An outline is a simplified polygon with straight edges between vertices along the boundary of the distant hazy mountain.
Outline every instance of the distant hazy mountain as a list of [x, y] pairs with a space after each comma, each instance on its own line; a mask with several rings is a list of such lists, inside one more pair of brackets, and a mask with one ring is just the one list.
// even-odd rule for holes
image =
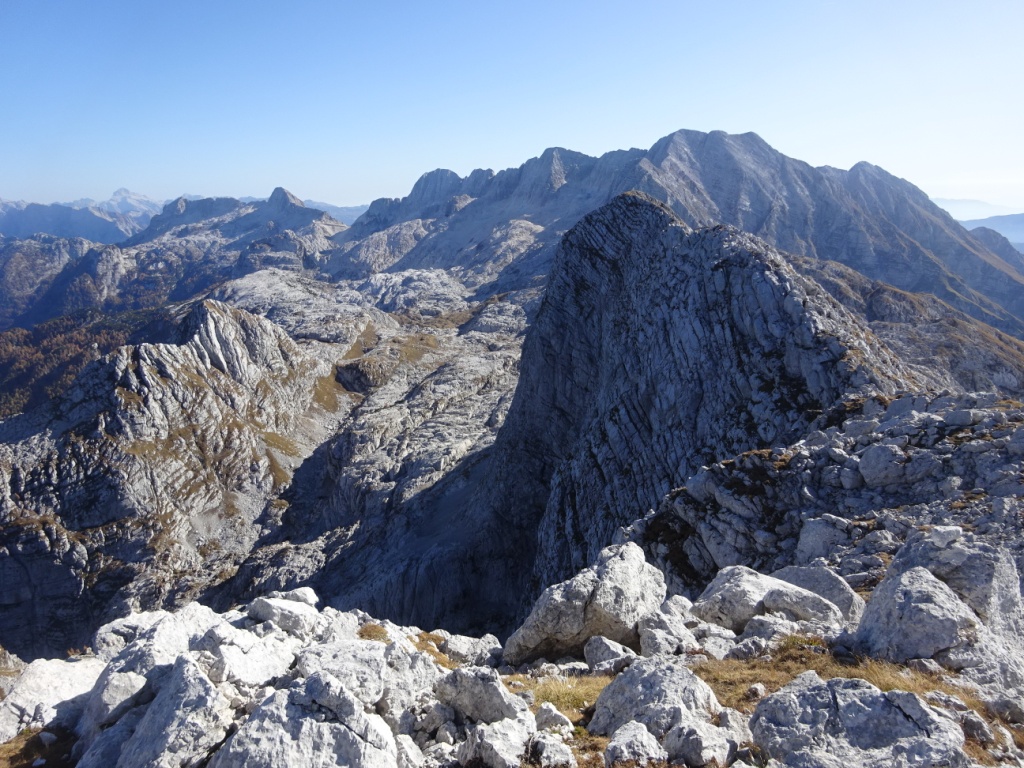
[[125, 188], [120, 188], [114, 192], [108, 200], [102, 201], [97, 201], [90, 199], [82, 199], [66, 204], [70, 207], [79, 208], [96, 208], [110, 212], [133, 216], [144, 214], [150, 217], [160, 212], [166, 201], [159, 201], [140, 194], [134, 193]]
[[32, 203], [0, 201], [0, 234], [23, 239], [40, 233], [62, 238], [80, 238], [106, 244], [119, 242], [143, 228], [143, 224], [135, 217], [94, 207], [77, 208], [61, 204], [44, 205]]
[[327, 203], [320, 202], [312, 200], [303, 200], [304, 204], [308, 207], [324, 211], [337, 220], [350, 225], [364, 213], [369, 209], [369, 205], [347, 206], [337, 206]]
[[[8, 308], [0, 314], [0, 331], [13, 324], [29, 326], [66, 314], [89, 309], [112, 311], [150, 309], [164, 302], [189, 298], [216, 282], [268, 267], [302, 269], [307, 261], [316, 262], [320, 251], [334, 247], [329, 238], [346, 228], [322, 211], [305, 207], [300, 200], [279, 187], [267, 201], [245, 203], [232, 198], [180, 199], [169, 202], [145, 229], [128, 238], [120, 236], [115, 244], [101, 236], [89, 237], [90, 243], [43, 235], [0, 241], [0, 299]], [[29, 206], [25, 209], [55, 210], [67, 217], [119, 217], [96, 208], [75, 209], [64, 206]], [[46, 232], [42, 225], [30, 232]]]
[[961, 222], [965, 227], [972, 230], [978, 227], [985, 227], [1001, 234], [1012, 243], [1024, 244], [1024, 212], [1009, 215], [991, 216], [987, 218], [967, 220]]
[[1019, 209], [971, 199], [955, 199], [933, 198], [932, 202], [947, 211], [957, 220], [976, 219], [1019, 212]]
[[[343, 223], [350, 225], [364, 213], [369, 209], [370, 205], [348, 206], [337, 206], [327, 203], [307, 199], [302, 201], [306, 207], [326, 212], [334, 219]], [[242, 203], [260, 202], [265, 201], [267, 198], [247, 197], [238, 198]]]

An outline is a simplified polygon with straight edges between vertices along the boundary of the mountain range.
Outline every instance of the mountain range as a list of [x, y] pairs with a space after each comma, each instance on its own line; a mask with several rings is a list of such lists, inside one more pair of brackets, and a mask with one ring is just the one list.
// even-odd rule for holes
[[1019, 251], [1024, 244], [1024, 214], [1016, 214], [993, 216], [981, 219], [965, 220], [960, 223], [970, 230], [975, 231], [979, 228], [984, 228], [998, 233], [1013, 243]]
[[[634, 658], [603, 670], [618, 675], [584, 721], [614, 742], [637, 690], [660, 690], [666, 669], [703, 657], [750, 663], [798, 635], [852, 664], [865, 655], [931, 674], [951, 669], [973, 683], [992, 738], [978, 744], [989, 760], [1017, 749], [993, 729], [1023, 720], [1024, 668], [1020, 666], [1021, 462], [1024, 450], [1024, 258], [996, 233], [968, 231], [911, 184], [864, 162], [850, 169], [816, 168], [778, 153], [756, 135], [678, 131], [651, 146], [592, 157], [556, 147], [512, 170], [426, 173], [405, 198], [376, 200], [350, 227], [278, 188], [265, 200], [178, 198], [117, 244], [47, 235], [0, 238], [0, 355], [6, 355], [6, 415], [0, 428], [0, 645], [21, 657], [42, 658], [88, 644], [103, 651], [73, 725], [85, 765], [157, 765], [175, 750], [212, 765], [281, 764], [267, 745], [317, 720], [353, 764], [518, 764], [543, 726], [494, 690], [501, 658], [523, 672], [568, 673], [600, 635]], [[780, 735], [786, 711], [811, 712], [807, 697], [832, 700], [824, 680], [803, 676], [747, 714], [690, 723], [643, 721], [657, 748], [691, 765], [739, 761], [742, 743], [792, 766], [824, 764], [821, 751], [859, 750], [888, 765], [918, 730], [942, 736], [912, 742], [933, 764], [967, 765], [968, 719], [942, 720], [922, 698], [856, 706], [905, 713], [898, 729], [869, 729], [881, 747], [845, 723], [822, 741]], [[139, 762], [139, 756], [190, 718], [211, 718], [205, 737]], [[445, 683], [435, 666], [448, 639], [474, 650]], [[299, 730], [280, 743], [292, 760], [311, 760]], [[66, 359], [37, 379], [42, 349], [63, 350]], [[445, 628], [430, 641], [417, 627]], [[501, 711], [484, 717], [482, 696]], [[700, 711], [718, 711], [717, 691]]]

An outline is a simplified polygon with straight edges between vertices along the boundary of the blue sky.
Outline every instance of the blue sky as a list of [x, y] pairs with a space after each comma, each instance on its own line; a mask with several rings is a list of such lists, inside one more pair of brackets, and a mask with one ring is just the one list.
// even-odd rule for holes
[[1024, 22], [1024, 1], [966, 3], [943, 0], [770, 2], [734, 0], [695, 3], [687, 0], [464, 2], [193, 0], [165, 3], [112, 0], [0, 0], [0, 198], [50, 201], [107, 197], [118, 186], [162, 199], [186, 193], [265, 196], [278, 184], [301, 196], [338, 204], [359, 204], [381, 196], [403, 196], [422, 172], [444, 166], [464, 175], [475, 167], [510, 168], [554, 145], [594, 154], [620, 148], [645, 147], [678, 128], [757, 133], [782, 152], [817, 165], [844, 167], [865, 159], [913, 182], [935, 197], [979, 198], [1024, 210], [1024, 104], [1019, 49]]

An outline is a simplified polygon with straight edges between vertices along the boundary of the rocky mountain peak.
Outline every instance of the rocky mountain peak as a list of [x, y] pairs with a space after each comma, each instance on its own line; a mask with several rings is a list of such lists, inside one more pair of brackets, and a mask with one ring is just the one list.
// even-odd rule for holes
[[286, 210], [290, 207], [297, 207], [304, 208], [305, 204], [293, 194], [281, 187], [277, 187], [273, 191], [268, 201], [268, 206], [271, 211], [282, 211]]

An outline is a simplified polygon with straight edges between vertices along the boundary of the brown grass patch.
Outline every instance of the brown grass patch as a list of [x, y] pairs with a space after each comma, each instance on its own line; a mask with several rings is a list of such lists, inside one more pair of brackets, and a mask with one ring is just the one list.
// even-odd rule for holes
[[972, 739], [965, 739], [963, 750], [969, 757], [977, 763], [982, 765], [991, 766], [997, 765], [999, 763], [986, 748], [976, 741]]
[[375, 347], [378, 343], [380, 338], [375, 328], [372, 324], [368, 323], [352, 346], [346, 353], [343, 358], [347, 360], [356, 359], [362, 356]]
[[318, 378], [314, 384], [313, 395], [314, 402], [325, 410], [333, 413], [339, 408], [341, 396], [347, 394], [345, 387], [336, 379], [337, 373], [336, 366], [331, 374]]
[[824, 680], [840, 677], [863, 679], [885, 692], [892, 690], [904, 690], [923, 696], [932, 690], [954, 695], [984, 717], [988, 714], [982, 702], [965, 689], [952, 685], [935, 676], [919, 672], [888, 662], [872, 659], [864, 659], [851, 663], [840, 662], [829, 653], [824, 642], [819, 638], [794, 635], [785, 638], [779, 646], [771, 652], [771, 658], [763, 657], [750, 660], [721, 660], [709, 659], [693, 667], [693, 672], [712, 688], [722, 705], [748, 713], [752, 712], [757, 702], [746, 698], [747, 690], [755, 683], [764, 684], [767, 694], [775, 693], [803, 672], [814, 671]]
[[544, 703], [551, 703], [575, 725], [582, 725], [588, 718], [583, 712], [595, 703], [600, 694], [613, 678], [608, 676], [551, 677], [539, 678], [518, 674], [505, 677], [506, 687], [511, 683], [520, 683], [513, 690], [530, 690], [535, 697], [534, 712]]
[[418, 650], [428, 655], [438, 664], [447, 669], [454, 669], [460, 666], [458, 663], [442, 652], [439, 648], [444, 641], [442, 636], [424, 631], [415, 636], [408, 637], [414, 644]]
[[367, 623], [360, 627], [357, 633], [358, 637], [365, 640], [380, 642], [388, 645], [391, 641], [388, 631], [381, 625], [376, 623]]
[[51, 746], [46, 746], [40, 738], [38, 729], [24, 731], [11, 740], [0, 745], [0, 768], [30, 768], [36, 760], [43, 759], [47, 768], [71, 768], [76, 764], [71, 758], [71, 752], [76, 740], [74, 734], [62, 729], [52, 728], [46, 730], [58, 737]]
[[577, 726], [568, 744], [572, 750], [579, 768], [604, 768], [604, 752], [610, 740], [609, 738], [590, 734], [584, 727]]

